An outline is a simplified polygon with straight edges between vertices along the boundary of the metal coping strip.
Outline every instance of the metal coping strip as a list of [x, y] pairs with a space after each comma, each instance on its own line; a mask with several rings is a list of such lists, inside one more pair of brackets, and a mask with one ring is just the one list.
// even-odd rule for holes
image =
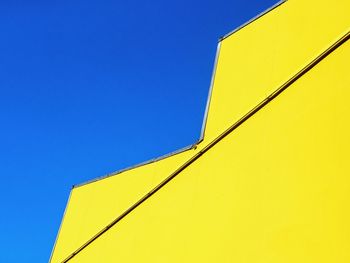
[[240, 26], [236, 28], [224, 36], [220, 38], [217, 47], [211, 79], [211, 81], [207, 98], [206, 107], [203, 120], [202, 125], [200, 136], [198, 140], [194, 143], [190, 145], [184, 147], [180, 149], [158, 157], [133, 165], [99, 177], [80, 183], [72, 185], [72, 188], [77, 188], [97, 181], [102, 180], [129, 170], [137, 168], [172, 156], [194, 148], [198, 144], [203, 141], [205, 133], [206, 126], [210, 105], [213, 89], [214, 83], [221, 45], [221, 41], [253, 22], [274, 9], [288, 0], [282, 0], [266, 10], [251, 19], [247, 22]]
[[[64, 212], [62, 216], [62, 218], [58, 231], [59, 234], [63, 225], [67, 210], [68, 210], [69, 203], [72, 195], [72, 191], [71, 190], [68, 198], [67, 203], [67, 204], [65, 208]], [[59, 235], [58, 234], [55, 240], [54, 245], [51, 252], [49, 260], [50, 263], [51, 261], [53, 256], [57, 243]]]
[[230, 32], [226, 34], [219, 39], [219, 41], [221, 41], [227, 38], [238, 31], [242, 29], [256, 20], [268, 13], [282, 4], [288, 1], [286, 0], [281, 0], [269, 8], [264, 11], [260, 13], [256, 16], [249, 20], [245, 23], [239, 26]]
[[99, 232], [94, 236], [77, 249], [65, 259], [61, 262], [63, 263], [67, 262], [80, 252], [115, 225], [149, 198], [174, 178], [181, 172], [199, 158], [206, 152], [214, 146], [233, 131], [235, 130], [251, 117], [258, 112], [279, 95], [324, 59], [340, 46], [346, 42], [350, 37], [350, 31], [349, 31], [339, 39], [328, 48], [284, 83], [277, 89], [257, 105], [250, 111], [240, 119], [232, 125], [196, 154], [177, 169], [152, 190], [124, 212]]
[[214, 67], [212, 73], [211, 81], [209, 90], [207, 98], [206, 107], [202, 124], [201, 132], [200, 137], [198, 143], [202, 141], [203, 141], [205, 133], [206, 125], [208, 117], [211, 99], [212, 97], [213, 88], [217, 69], [218, 62], [220, 51], [221, 46], [221, 42], [219, 42], [217, 46], [217, 48], [214, 63]]
[[104, 175], [79, 184], [73, 185], [72, 188], [75, 188], [99, 181], [103, 179], [105, 179], [109, 177], [114, 176], [123, 172], [140, 167], [148, 164], [153, 163], [158, 161], [183, 152], [194, 148], [197, 144], [197, 143], [182, 147], [184, 148], [182, 148], [167, 154], [161, 156], [156, 158], [151, 159], [147, 161], [142, 162], [132, 166], [127, 167], [117, 171]]

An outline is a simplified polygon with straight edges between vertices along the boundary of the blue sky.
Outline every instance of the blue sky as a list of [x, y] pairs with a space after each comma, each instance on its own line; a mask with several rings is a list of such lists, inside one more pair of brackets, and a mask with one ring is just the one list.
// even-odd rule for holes
[[159, 0], [145, 1], [65, 1], [19, 0], [15, 1], [0, 1], [0, 174], [1, 178], [0, 195], [1, 208], [0, 225], [0, 262], [47, 262], [53, 246], [71, 186], [170, 152], [194, 142], [199, 138], [211, 76], [218, 38], [274, 4], [277, 0], [226, 0], [207, 1], [191, 0], [163, 1]]

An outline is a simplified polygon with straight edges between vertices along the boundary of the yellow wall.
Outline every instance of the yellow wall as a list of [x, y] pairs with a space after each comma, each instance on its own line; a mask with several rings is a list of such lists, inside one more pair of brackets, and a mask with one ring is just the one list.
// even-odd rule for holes
[[168, 158], [133, 169], [95, 182], [77, 187], [72, 190], [69, 202], [67, 206], [65, 215], [56, 244], [54, 253], [52, 258], [52, 262], [60, 262], [77, 248], [111, 222], [115, 218], [139, 199], [155, 186], [174, 169], [187, 159], [193, 150], [189, 150]]
[[215, 141], [216, 137], [233, 124], [350, 30], [350, 2], [343, 0], [337, 2], [290, 0], [222, 41], [217, 67], [204, 138], [197, 148], [88, 184], [73, 189], [52, 257], [51, 262], [61, 262], [175, 171], [176, 176], [130, 213], [69, 260], [69, 262], [350, 262], [350, 210], [350, 166], [347, 162], [350, 149], [350, 126], [349, 122], [350, 78], [348, 71], [350, 56], [350, 41], [345, 42], [240, 126], [221, 140]]
[[280, 86], [284, 82], [312, 60], [332, 43], [346, 33], [350, 27], [350, 4], [348, 0], [327, 1], [303, 0], [289, 0], [259, 19], [230, 36], [221, 43], [220, 53], [210, 107], [205, 135], [209, 139], [217, 135], [247, 112]]

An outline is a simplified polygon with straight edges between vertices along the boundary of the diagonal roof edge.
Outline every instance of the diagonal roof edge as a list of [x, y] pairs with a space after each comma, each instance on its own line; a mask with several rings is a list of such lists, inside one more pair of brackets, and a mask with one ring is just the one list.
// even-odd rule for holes
[[234, 29], [220, 38], [219, 41], [220, 42], [227, 38], [233, 34], [247, 26], [256, 20], [273, 10], [279, 6], [289, 0], [281, 0], [269, 8], [264, 11], [260, 13], [256, 16], [249, 20], [243, 24]]

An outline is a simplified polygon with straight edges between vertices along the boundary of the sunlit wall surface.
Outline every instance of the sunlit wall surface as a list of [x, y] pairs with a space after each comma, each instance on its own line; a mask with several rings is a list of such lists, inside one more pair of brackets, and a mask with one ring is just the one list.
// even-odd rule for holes
[[219, 41], [217, 58], [202, 137], [198, 143], [173, 155], [73, 188], [51, 258], [51, 262], [225, 262], [249, 263], [328, 262], [350, 263], [350, 40], [350, 2], [346, 0], [329, 1], [323, 0], [289, 0], [279, 4], [255, 20]]

